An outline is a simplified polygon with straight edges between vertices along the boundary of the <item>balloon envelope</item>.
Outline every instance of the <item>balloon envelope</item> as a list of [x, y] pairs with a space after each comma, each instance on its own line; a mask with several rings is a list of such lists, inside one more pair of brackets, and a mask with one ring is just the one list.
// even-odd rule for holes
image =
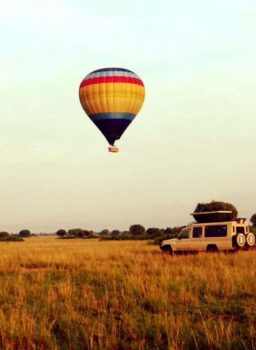
[[80, 84], [79, 95], [81, 104], [84, 110], [90, 118], [103, 134], [110, 145], [114, 145], [115, 141], [119, 139], [129, 125], [138, 113], [143, 103], [145, 96], [145, 89], [142, 80], [132, 71], [122, 68], [102, 68], [94, 71], [87, 75]]

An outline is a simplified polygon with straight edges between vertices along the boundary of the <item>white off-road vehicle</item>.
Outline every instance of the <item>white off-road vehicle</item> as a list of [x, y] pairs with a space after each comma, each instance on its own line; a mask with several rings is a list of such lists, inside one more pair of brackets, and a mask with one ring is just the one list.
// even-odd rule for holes
[[[183, 228], [177, 238], [168, 239], [161, 242], [160, 247], [163, 252], [171, 254], [177, 253], [196, 252], [206, 252], [229, 251], [241, 249], [248, 249], [254, 247], [255, 243], [255, 235], [249, 231], [249, 226], [246, 219], [235, 219], [237, 220], [217, 222], [192, 223]], [[215, 213], [213, 214], [224, 213], [224, 211], [217, 211], [215, 212], [206, 212], [200, 213], [201, 215]]]

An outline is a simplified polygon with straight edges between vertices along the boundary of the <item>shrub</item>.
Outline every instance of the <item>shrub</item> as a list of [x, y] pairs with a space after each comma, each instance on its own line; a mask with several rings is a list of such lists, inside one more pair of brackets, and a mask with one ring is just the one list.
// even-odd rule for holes
[[77, 237], [73, 235], [69, 235], [69, 234], [65, 236], [59, 236], [58, 239], [77, 239]]
[[12, 241], [10, 242], [21, 242], [25, 240], [23, 238], [19, 236], [10, 235], [6, 237], [0, 237], [0, 241], [8, 242]]

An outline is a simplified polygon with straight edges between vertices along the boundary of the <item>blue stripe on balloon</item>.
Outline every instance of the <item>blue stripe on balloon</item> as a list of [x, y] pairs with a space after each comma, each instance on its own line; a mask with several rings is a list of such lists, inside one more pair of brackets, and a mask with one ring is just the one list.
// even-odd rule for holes
[[98, 120], [107, 119], [123, 119], [132, 121], [135, 117], [135, 114], [127, 113], [100, 113], [96, 114], [91, 114], [90, 117], [91, 118], [96, 121]]
[[107, 71], [122, 71], [126, 72], [135, 73], [130, 70], [122, 68], [114, 67], [113, 68], [109, 67], [110, 68], [104, 68], [92, 71], [90, 74], [93, 73]]

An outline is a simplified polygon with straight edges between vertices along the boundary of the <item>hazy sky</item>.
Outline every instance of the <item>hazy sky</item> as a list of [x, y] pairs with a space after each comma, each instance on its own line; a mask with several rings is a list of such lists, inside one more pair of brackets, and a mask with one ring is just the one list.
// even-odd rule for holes
[[[131, 224], [140, 223], [147, 227], [164, 227], [184, 224], [191, 220], [190, 215], [198, 201], [220, 200], [229, 201], [236, 205], [241, 216], [250, 217], [256, 210], [256, 24], [256, 0], [175, 0], [162, 1], [144, 0], [115, 1], [59, 0], [0, 0], [0, 63], [1, 67], [0, 124], [0, 214], [0, 230], [16, 231], [25, 227], [35, 232], [48, 232], [61, 228], [82, 227], [90, 229], [114, 228], [127, 229]], [[92, 70], [108, 66], [124, 67], [135, 71], [143, 80], [146, 87], [146, 99], [141, 112], [117, 144], [120, 148], [120, 154], [107, 153], [107, 141], [83, 112], [78, 97], [78, 87], [84, 76]]]

